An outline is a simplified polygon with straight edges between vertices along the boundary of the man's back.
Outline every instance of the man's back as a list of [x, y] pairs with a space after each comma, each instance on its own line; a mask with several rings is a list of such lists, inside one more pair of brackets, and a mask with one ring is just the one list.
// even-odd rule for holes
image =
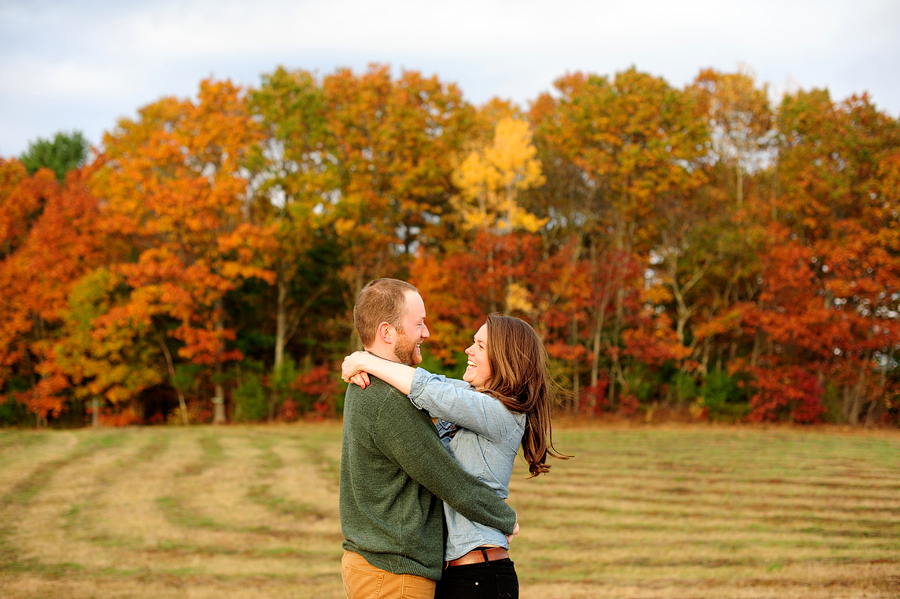
[[427, 487], [442, 481], [434, 481], [436, 468], [426, 460], [451, 460], [440, 443], [435, 429], [427, 414], [415, 408], [404, 395], [379, 379], [371, 376], [371, 384], [365, 390], [351, 384], [345, 397], [341, 470], [340, 509], [345, 549], [360, 554], [372, 565], [392, 573], [417, 575], [436, 580], [440, 577], [443, 555], [442, 502]]

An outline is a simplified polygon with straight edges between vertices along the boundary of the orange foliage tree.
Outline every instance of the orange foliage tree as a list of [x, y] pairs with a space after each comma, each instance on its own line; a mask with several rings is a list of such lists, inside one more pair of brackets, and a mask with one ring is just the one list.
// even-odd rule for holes
[[85, 183], [90, 171], [82, 169], [70, 172], [64, 185], [60, 185], [52, 171], [43, 168], [30, 178], [19, 161], [4, 161], [0, 166], [3, 188], [0, 192], [0, 232], [4, 249], [0, 269], [0, 364], [0, 386], [13, 376], [18, 377], [20, 389], [15, 396], [44, 423], [48, 416], [58, 416], [64, 408], [72, 382], [57, 362], [55, 352], [72, 286], [85, 274], [108, 261], [115, 253], [116, 245], [108, 243], [100, 224], [100, 211], [97, 200], [89, 193]]
[[[884, 184], [891, 179], [900, 141], [900, 123], [877, 111], [864, 95], [835, 105], [826, 91], [814, 90], [785, 97], [778, 115], [782, 138], [779, 156], [779, 195], [772, 206], [771, 245], [764, 274], [765, 289], [758, 307], [765, 343], [757, 376], [764, 381], [765, 369], [799, 367], [816, 376], [821, 400], [827, 390], [836, 418], [855, 424], [862, 418], [869, 422], [885, 412], [887, 372], [893, 368], [900, 331], [897, 319], [900, 277], [896, 237], [897, 189]], [[751, 418], [770, 418], [777, 407], [760, 392]]]
[[436, 77], [426, 78], [414, 71], [405, 71], [395, 80], [386, 66], [372, 65], [364, 74], [356, 75], [346, 68], [324, 78], [323, 87], [328, 104], [328, 127], [336, 139], [333, 157], [339, 178], [334, 207], [336, 232], [345, 247], [344, 276], [348, 289], [348, 308], [369, 278], [392, 275], [404, 276], [405, 260], [420, 242], [429, 242], [424, 231], [446, 213], [453, 188], [450, 178], [454, 159], [462, 149], [467, 132], [471, 129], [474, 112], [455, 85], [442, 83]]
[[[240, 351], [227, 345], [235, 336], [224, 307], [224, 297], [245, 279], [255, 277], [273, 282], [273, 274], [264, 268], [261, 253], [267, 246], [266, 230], [248, 221], [248, 182], [243, 166], [262, 134], [251, 117], [242, 91], [229, 82], [202, 81], [196, 101], [167, 98], [140, 109], [138, 121], [123, 119], [115, 131], [105, 137], [100, 167], [92, 187], [105, 202], [105, 224], [136, 247], [135, 259], [114, 265], [114, 272], [121, 273], [131, 290], [127, 301], [98, 320], [99, 335], [108, 336], [118, 327], [165, 327], [168, 336], [180, 342], [177, 353], [181, 358], [212, 369], [214, 386], [214, 422], [225, 422], [223, 364], [241, 357]], [[169, 373], [174, 378], [170, 362]]]

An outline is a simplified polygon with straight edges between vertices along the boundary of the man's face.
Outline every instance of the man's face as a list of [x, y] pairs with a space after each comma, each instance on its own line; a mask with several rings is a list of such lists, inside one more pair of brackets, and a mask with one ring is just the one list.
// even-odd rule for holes
[[402, 320], [402, 328], [397, 330], [398, 338], [394, 348], [395, 357], [401, 363], [411, 366], [416, 366], [422, 362], [420, 346], [423, 341], [428, 338], [430, 334], [424, 321], [426, 314], [423, 300], [419, 294], [408, 290], [405, 295], [406, 299], [406, 312]]

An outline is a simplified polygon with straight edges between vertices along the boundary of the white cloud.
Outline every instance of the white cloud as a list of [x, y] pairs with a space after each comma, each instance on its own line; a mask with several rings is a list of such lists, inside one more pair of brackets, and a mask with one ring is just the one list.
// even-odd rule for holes
[[[165, 95], [194, 95], [200, 80], [210, 75], [252, 85], [278, 65], [329, 72], [341, 65], [361, 70], [372, 61], [434, 74], [458, 84], [468, 98], [478, 103], [496, 95], [524, 103], [549, 89], [555, 78], [576, 69], [610, 76], [633, 65], [678, 86], [686, 84], [705, 66], [730, 71], [743, 61], [755, 70], [760, 80], [782, 88], [791, 77], [803, 88], [828, 87], [836, 99], [868, 90], [878, 106], [896, 116], [900, 111], [900, 82], [895, 74], [900, 55], [900, 4], [893, 0], [759, 0], [753, 3], [721, 0], [664, 1], [660, 0], [557, 1], [459, 0], [454, 2], [333, 0], [220, 0], [126, 0], [115, 4], [98, 0], [4, 0], [0, 10], [0, 153], [19, 153], [26, 145], [22, 130], [47, 137], [57, 130], [113, 127], [117, 118]], [[99, 131], [85, 131], [94, 142], [99, 141]]]
[[134, 77], [129, 78], [127, 72], [122, 69], [113, 70], [106, 66], [86, 64], [70, 59], [55, 61], [33, 57], [21, 56], [0, 64], [0, 89], [5, 94], [14, 94], [25, 99], [60, 99], [64, 97], [70, 100], [80, 100], [100, 96], [121, 96], [127, 94], [136, 82]]

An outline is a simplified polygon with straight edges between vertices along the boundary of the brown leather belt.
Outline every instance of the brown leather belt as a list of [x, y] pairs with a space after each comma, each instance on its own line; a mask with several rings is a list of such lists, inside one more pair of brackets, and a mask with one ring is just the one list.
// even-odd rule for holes
[[490, 548], [481, 548], [473, 550], [469, 552], [457, 559], [445, 562], [445, 568], [464, 565], [476, 564], [505, 559], [509, 557], [508, 551], [501, 547], [492, 547]]

